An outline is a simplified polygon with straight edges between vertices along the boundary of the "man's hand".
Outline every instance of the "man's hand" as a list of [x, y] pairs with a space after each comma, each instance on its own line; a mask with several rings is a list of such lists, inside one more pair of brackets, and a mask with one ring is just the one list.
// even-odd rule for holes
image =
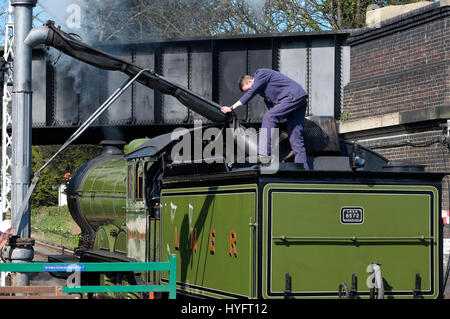
[[223, 113], [227, 113], [232, 112], [232, 109], [230, 107], [226, 106], [222, 106], [220, 109]]

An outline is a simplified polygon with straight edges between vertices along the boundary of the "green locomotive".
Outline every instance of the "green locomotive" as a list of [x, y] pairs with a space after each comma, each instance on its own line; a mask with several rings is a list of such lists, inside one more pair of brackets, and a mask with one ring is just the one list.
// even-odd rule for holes
[[[104, 141], [104, 153], [85, 164], [73, 175], [68, 188], [68, 202], [71, 215], [83, 230], [76, 261], [166, 261], [169, 254], [177, 254], [177, 286], [180, 293], [195, 297], [238, 298], [438, 298], [442, 295], [442, 252], [441, 185], [444, 173], [425, 172], [424, 167], [400, 163], [391, 163], [381, 155], [358, 145], [338, 138], [335, 121], [329, 118], [313, 117], [306, 120], [304, 135], [311, 172], [291, 161], [289, 144], [281, 133], [279, 147], [280, 163], [274, 171], [271, 164], [255, 163], [248, 159], [256, 144], [239, 130], [242, 126], [233, 118], [220, 112], [218, 105], [183, 87], [169, 81], [157, 74], [83, 44], [49, 23], [31, 38], [42, 37], [44, 43], [91, 65], [122, 72], [151, 88], [175, 97], [187, 107], [208, 119], [212, 124], [183, 130], [176, 135], [169, 133], [152, 138], [133, 141], [124, 148], [120, 142]], [[95, 275], [83, 278], [88, 284], [108, 279], [112, 284], [126, 281], [132, 284], [144, 281], [160, 284], [168, 280], [167, 273], [132, 274], [120, 278], [112, 273], [102, 277]], [[197, 156], [196, 150], [203, 150], [213, 145], [237, 148], [237, 154], [231, 157], [213, 151], [210, 157]], [[176, 151], [186, 138], [187, 143], [180, 160]], [[218, 142], [218, 136], [227, 129], [233, 132]], [[207, 134], [208, 129], [216, 129], [217, 135]]]
[[[281, 163], [277, 172], [266, 174], [260, 165], [246, 163], [234, 166], [229, 163], [174, 163], [169, 157], [176, 142], [167, 134], [153, 139], [134, 141], [123, 155], [116, 142], [104, 142], [105, 152], [81, 167], [71, 180], [68, 191], [70, 212], [83, 230], [84, 237], [79, 251], [80, 261], [151, 261], [168, 260], [168, 254], [177, 254], [177, 276], [179, 292], [198, 297], [231, 298], [367, 298], [375, 296], [389, 298], [438, 298], [441, 292], [442, 268], [441, 173], [424, 173], [423, 168], [404, 164], [394, 165], [381, 156], [365, 148], [356, 149], [352, 143], [341, 141], [333, 152], [314, 149], [314, 145], [307, 145], [313, 170], [307, 171], [290, 162]], [[160, 283], [168, 282], [167, 274], [146, 274], [140, 279]], [[320, 125], [333, 123], [331, 119], [313, 118], [306, 121]], [[365, 166], [351, 169], [354, 157], [364, 158]]]

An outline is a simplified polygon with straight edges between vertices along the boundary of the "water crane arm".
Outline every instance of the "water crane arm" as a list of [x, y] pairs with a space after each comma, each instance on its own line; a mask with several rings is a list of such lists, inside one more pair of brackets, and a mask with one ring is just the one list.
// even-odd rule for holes
[[[54, 21], [48, 21], [44, 26], [32, 29], [26, 38], [25, 43], [32, 47], [38, 44], [44, 44], [52, 47], [78, 60], [105, 70], [120, 71], [132, 78], [145, 69], [136, 65], [114, 56], [108, 53], [92, 47], [82, 42], [77, 40], [71, 35], [62, 31], [54, 25]], [[198, 94], [178, 84], [168, 80], [151, 70], [143, 72], [137, 81], [144, 85], [161, 93], [171, 95], [175, 97], [184, 105], [195, 112], [203, 116], [212, 122], [223, 123], [227, 122], [229, 115], [222, 113], [218, 104], [205, 98]]]
[[[223, 113], [220, 109], [220, 105], [203, 97], [200, 95], [178, 84], [168, 80], [151, 70], [141, 67], [103, 51], [92, 47], [78, 40], [72, 35], [64, 32], [55, 26], [53, 21], [48, 21], [44, 26], [34, 28], [30, 31], [24, 41], [24, 44], [30, 48], [40, 45], [45, 45], [50, 46], [80, 61], [106, 70], [123, 72], [132, 79], [142, 84], [163, 94], [171, 95], [175, 97], [184, 105], [193, 111], [203, 116], [210, 121], [235, 128], [233, 135], [234, 139], [237, 143], [238, 149], [243, 149], [246, 154], [257, 154], [257, 136], [252, 132], [247, 132], [237, 120], [233, 113]], [[27, 196], [31, 196], [32, 188], [31, 186]], [[252, 137], [248, 138], [249, 133]]]

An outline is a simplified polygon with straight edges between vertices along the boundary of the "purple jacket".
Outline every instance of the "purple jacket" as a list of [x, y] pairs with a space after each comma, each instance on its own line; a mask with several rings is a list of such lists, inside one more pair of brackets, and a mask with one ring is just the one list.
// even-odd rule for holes
[[264, 98], [268, 107], [284, 102], [294, 102], [309, 94], [305, 91], [298, 83], [286, 76], [274, 70], [261, 68], [257, 70], [254, 75], [254, 81], [252, 87], [243, 95], [239, 101], [244, 105], [258, 93]]

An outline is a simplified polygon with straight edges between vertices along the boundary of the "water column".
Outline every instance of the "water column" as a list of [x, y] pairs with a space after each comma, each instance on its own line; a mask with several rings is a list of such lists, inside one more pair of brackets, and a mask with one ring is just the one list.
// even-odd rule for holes
[[[24, 41], [32, 27], [32, 12], [38, 0], [11, 0], [11, 4], [14, 9], [14, 61], [12, 127], [12, 175], [11, 192], [12, 196], [11, 207], [11, 219], [14, 230], [15, 239], [10, 242], [10, 258], [13, 263], [31, 262], [34, 255], [33, 242], [30, 238], [30, 204], [21, 212], [20, 208], [30, 183], [31, 173], [31, 154], [32, 136], [31, 132], [32, 96], [31, 78], [32, 56], [32, 48], [26, 45]], [[29, 277], [28, 273], [16, 273], [13, 279], [13, 286], [29, 286]]]

